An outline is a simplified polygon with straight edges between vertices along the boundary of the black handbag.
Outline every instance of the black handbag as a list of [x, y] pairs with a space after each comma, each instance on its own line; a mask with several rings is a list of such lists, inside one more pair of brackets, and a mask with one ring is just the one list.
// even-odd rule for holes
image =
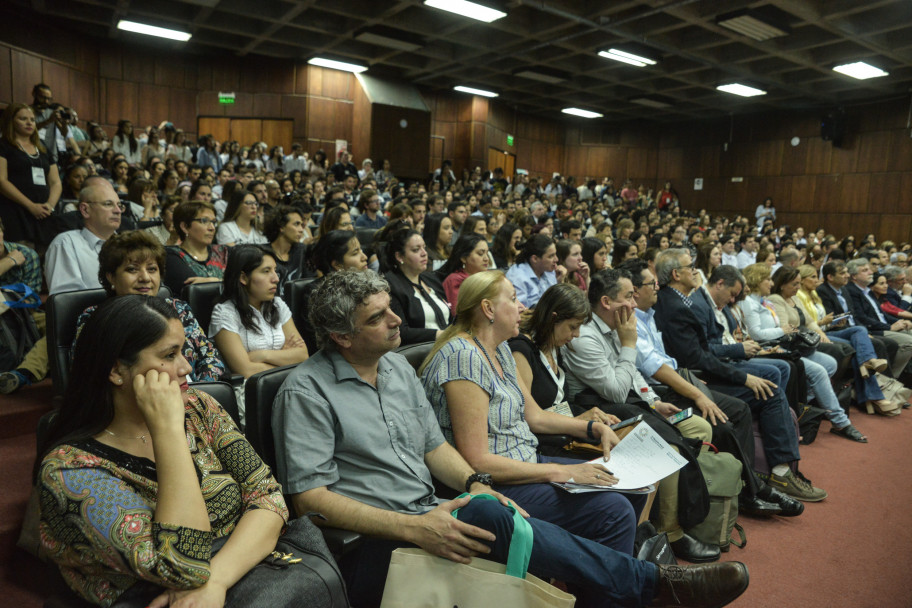
[[799, 329], [784, 337], [780, 345], [785, 349], [791, 352], [796, 352], [802, 357], [807, 357], [815, 353], [820, 342], [820, 335], [812, 331]]
[[677, 561], [672, 550], [666, 533], [658, 533], [653, 524], [647, 521], [637, 526], [634, 547], [634, 554], [637, 559], [654, 563], [660, 565], [677, 565]]

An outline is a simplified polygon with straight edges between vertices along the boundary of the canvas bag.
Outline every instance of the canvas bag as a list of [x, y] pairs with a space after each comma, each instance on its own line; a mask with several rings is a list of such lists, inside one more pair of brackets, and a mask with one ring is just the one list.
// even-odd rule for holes
[[[743, 486], [741, 475], [743, 465], [731, 453], [721, 452], [712, 444], [708, 444], [708, 449], [702, 449], [697, 459], [704, 476], [710, 497], [710, 510], [704, 521], [686, 531], [690, 535], [704, 543], [719, 546], [721, 551], [728, 552], [731, 543], [739, 547], [746, 546], [746, 538], [743, 528], [737, 523], [738, 509], [738, 496]], [[736, 529], [740, 533], [740, 543], [732, 538], [732, 533]]]
[[[516, 510], [509, 507], [513, 511], [514, 527], [507, 564], [501, 564], [476, 557], [467, 565], [432, 555], [419, 548], [401, 548], [393, 551], [380, 608], [437, 608], [441, 607], [472, 608], [483, 606], [498, 606], [514, 608], [544, 608], [548, 607], [571, 608], [575, 602], [575, 597], [526, 572], [531, 554], [532, 540], [531, 526]], [[485, 499], [497, 500], [493, 496], [482, 494], [474, 496], [472, 500]]]

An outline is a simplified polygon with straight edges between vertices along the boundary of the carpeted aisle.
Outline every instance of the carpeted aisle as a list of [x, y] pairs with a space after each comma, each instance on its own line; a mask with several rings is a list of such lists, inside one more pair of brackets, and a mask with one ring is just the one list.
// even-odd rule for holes
[[912, 432], [912, 409], [895, 418], [870, 416], [853, 409], [851, 415], [853, 423], [869, 440], [869, 444], [858, 444], [829, 433], [829, 422], [823, 423], [817, 440], [811, 446], [801, 446], [803, 474], [830, 494], [822, 503], [806, 503], [806, 510], [799, 518], [774, 518], [768, 520], [740, 517], [749, 542], [744, 549], [732, 548], [722, 559], [744, 561], [750, 570], [751, 582], [749, 589], [733, 606], [740, 608], [840, 607], [905, 608], [912, 606], [912, 574], [907, 570], [912, 558], [912, 482], [909, 443]]

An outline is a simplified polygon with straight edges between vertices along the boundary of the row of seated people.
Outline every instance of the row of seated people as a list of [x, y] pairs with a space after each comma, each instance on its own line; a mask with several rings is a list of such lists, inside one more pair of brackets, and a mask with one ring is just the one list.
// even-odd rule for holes
[[[512, 518], [496, 501], [445, 500], [435, 497], [432, 476], [454, 490], [491, 494], [502, 504], [515, 504], [509, 493], [528, 493], [528, 505], [516, 500], [536, 534], [529, 570], [565, 581], [582, 606], [633, 605], [686, 606], [725, 605], [747, 588], [747, 568], [737, 562], [670, 568], [631, 558], [636, 513], [643, 501], [612, 493], [561, 495], [549, 484], [530, 482], [577, 477], [605, 486], [615, 481], [604, 468], [582, 463], [538, 460], [530, 425], [599, 441], [606, 452], [618, 441], [605, 423], [541, 411], [525, 424], [516, 396], [528, 391], [504, 342], [517, 334], [521, 308], [502, 272], [478, 272], [463, 283], [457, 320], [428, 357], [421, 381], [404, 357], [391, 353], [399, 344], [399, 318], [391, 311], [387, 282], [368, 270], [333, 272], [313, 295], [311, 317], [321, 349], [290, 373], [275, 400], [273, 418], [277, 464], [275, 479], [215, 401], [181, 381], [192, 369], [181, 353], [185, 332], [173, 306], [156, 297], [133, 295], [109, 299], [90, 316], [77, 342], [72, 374], [82, 381], [70, 383], [64, 403], [40, 451], [39, 486], [43, 543], [71, 587], [89, 601], [106, 605], [120, 598], [145, 603], [164, 593], [173, 599], [224, 601], [230, 587], [271, 550], [288, 514], [281, 492], [289, 494], [296, 513], [320, 512], [329, 524], [370, 535], [356, 550], [340, 558], [353, 605], [376, 605], [392, 548], [414, 544], [462, 563], [479, 554], [503, 561]], [[490, 382], [510, 384], [515, 436], [504, 426], [500, 439], [520, 436], [523, 456], [500, 454], [490, 473], [480, 474], [471, 451], [463, 449], [460, 425], [440, 426], [450, 411], [454, 420], [468, 413], [440, 392], [429, 395], [428, 386], [441, 386], [468, 383], [470, 401], [485, 400]], [[450, 354], [466, 363], [453, 377], [441, 377]], [[572, 508], [560, 508], [532, 498], [543, 493]], [[214, 542], [229, 538], [212, 558]], [[200, 486], [196, 469], [212, 482]], [[487, 413], [471, 424], [484, 427]], [[460, 507], [459, 521], [448, 515]], [[81, 509], [88, 499], [97, 508]], [[450, 433], [458, 451], [443, 436]], [[530, 395], [525, 407], [536, 407]]]

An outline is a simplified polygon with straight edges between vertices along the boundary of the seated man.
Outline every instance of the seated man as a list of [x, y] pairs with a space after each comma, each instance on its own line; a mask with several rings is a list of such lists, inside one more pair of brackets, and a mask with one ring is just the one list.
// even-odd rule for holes
[[[320, 512], [328, 525], [373, 536], [342, 558], [340, 563], [353, 605], [379, 604], [392, 549], [417, 545], [429, 552], [464, 564], [479, 554], [504, 562], [512, 531], [512, 514], [495, 501], [471, 501], [466, 497], [444, 502], [434, 496], [433, 476], [453, 489], [492, 494], [504, 503], [506, 499], [489, 488], [490, 476], [475, 472], [444, 439], [414, 370], [403, 356], [390, 352], [399, 346], [399, 320], [390, 309], [387, 283], [372, 272], [345, 271], [330, 274], [313, 295], [311, 317], [321, 349], [288, 376], [275, 400], [272, 424], [276, 439], [277, 474], [298, 513]], [[579, 606], [605, 606], [611, 604], [678, 606], [726, 605], [747, 588], [747, 570], [743, 564], [732, 562], [689, 567], [666, 567], [642, 562], [539, 520], [529, 519], [535, 537], [529, 569], [534, 574], [564, 580], [579, 594]], [[449, 514], [460, 507], [459, 521]]]
[[[867, 305], [857, 297], [861, 290], [859, 289], [854, 298], [848, 289], [850, 273], [844, 262], [837, 260], [823, 264], [822, 273], [824, 280], [816, 289], [826, 311], [835, 315], [849, 313], [848, 326], [860, 325], [867, 328], [878, 356], [886, 358], [890, 363], [893, 376], [898, 378], [912, 357], [912, 342], [906, 334], [901, 331], [905, 326], [906, 321], [897, 321], [892, 324], [881, 322], [872, 304]], [[865, 273], [870, 281], [870, 275], [868, 264], [855, 265], [856, 275], [860, 280]], [[858, 304], [862, 305], [862, 311], [855, 310]], [[866, 274], [863, 269], [868, 269]]]
[[801, 503], [773, 489], [759, 479], [754, 471], [754, 439], [750, 409], [743, 401], [711, 389], [683, 368], [679, 370], [677, 361], [666, 353], [662, 338], [655, 324], [653, 307], [657, 300], [658, 284], [644, 260], [634, 259], [623, 263], [620, 268], [631, 272], [637, 305], [637, 368], [662, 398], [681, 408], [693, 407], [712, 423], [712, 443], [722, 450], [730, 452], [744, 464], [742, 474], [745, 484], [739, 500], [739, 512], [755, 515], [799, 515], [803, 510]]
[[772, 472], [770, 479], [771, 486], [799, 500], [815, 502], [826, 498], [826, 493], [800, 478], [789, 468], [789, 464], [800, 459], [798, 438], [792, 425], [788, 402], [780, 388], [785, 386], [780, 372], [773, 366], [749, 367], [723, 360], [712, 351], [702, 318], [705, 314], [695, 310], [702, 296], [687, 296], [698, 286], [689, 251], [679, 249], [668, 249], [656, 257], [656, 274], [661, 287], [655, 307], [655, 321], [662, 334], [667, 353], [692, 368], [704, 371], [709, 386], [713, 389], [745, 401], [760, 424], [765, 453]]
[[659, 505], [656, 528], [667, 533], [675, 556], [692, 562], [711, 561], [719, 558], [719, 549], [686, 535], [683, 529], [700, 523], [707, 515], [699, 496], [704, 493], [705, 482], [695, 461], [695, 452], [684, 438], [694, 438], [701, 442], [711, 440], [711, 426], [702, 417], [694, 416], [672, 427], [665, 418], [679, 411], [677, 407], [662, 400], [636, 369], [637, 320], [634, 312], [634, 291], [628, 272], [620, 270], [603, 270], [593, 275], [587, 295], [592, 309], [592, 319], [580, 328], [580, 335], [561, 349], [563, 365], [566, 370], [569, 401], [577, 411], [594, 405], [624, 420], [642, 413], [646, 422], [689, 461], [686, 467], [659, 482], [657, 498]]

